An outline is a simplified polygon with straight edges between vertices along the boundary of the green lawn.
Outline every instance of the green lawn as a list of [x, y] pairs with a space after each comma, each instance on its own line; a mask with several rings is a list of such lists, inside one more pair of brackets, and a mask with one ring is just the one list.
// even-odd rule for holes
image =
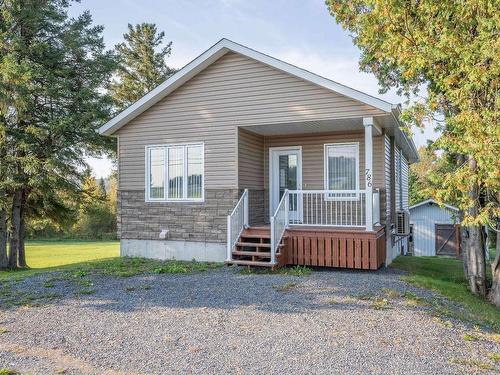
[[119, 257], [119, 241], [89, 242], [65, 241], [29, 241], [27, 245], [26, 253], [27, 257], [27, 262], [30, 268], [44, 268], [60, 266], [106, 258]]
[[434, 257], [404, 257], [400, 256], [390, 265], [392, 267], [408, 271], [409, 275], [403, 277], [404, 280], [414, 285], [435, 291], [453, 301], [458, 303], [464, 307], [464, 312], [459, 314], [451, 312], [444, 312], [456, 317], [479, 324], [487, 325], [494, 329], [496, 332], [500, 332], [500, 310], [481, 298], [473, 295], [469, 292], [467, 283], [464, 277], [462, 263], [460, 260], [450, 258]]
[[122, 277], [126, 277], [148, 273], [160, 274], [165, 273], [186, 273], [201, 272], [220, 267], [222, 264], [190, 261], [183, 261], [169, 260], [163, 261], [140, 258], [119, 258], [119, 241], [29, 241], [26, 245], [26, 253], [29, 269], [10, 271], [0, 271], [0, 281], [15, 281], [38, 273], [55, 272], [62, 274], [61, 278], [78, 278], [94, 274], [101, 274]]
[[26, 252], [27, 264], [31, 269], [27, 270], [0, 272], [0, 279], [4, 279], [13, 276], [27, 276], [36, 273], [63, 268], [74, 265], [111, 258], [115, 258], [119, 256], [119, 241], [114, 241], [28, 241], [26, 244]]

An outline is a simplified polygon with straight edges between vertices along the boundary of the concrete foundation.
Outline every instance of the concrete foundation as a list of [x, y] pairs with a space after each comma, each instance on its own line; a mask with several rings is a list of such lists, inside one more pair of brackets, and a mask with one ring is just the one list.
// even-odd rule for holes
[[217, 262], [224, 262], [226, 255], [226, 247], [224, 243], [201, 242], [177, 240], [154, 240], [132, 239], [121, 239], [120, 244], [120, 256], [141, 257], [162, 260], [167, 260], [172, 259], [189, 261], [194, 260], [198, 261]]

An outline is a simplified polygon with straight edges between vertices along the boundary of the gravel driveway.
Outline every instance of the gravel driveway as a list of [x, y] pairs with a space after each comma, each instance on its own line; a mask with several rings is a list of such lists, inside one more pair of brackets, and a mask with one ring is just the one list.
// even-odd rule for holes
[[42, 281], [49, 276], [36, 276], [16, 284], [13, 288], [31, 288], [33, 293], [56, 293], [40, 305], [29, 307], [0, 307], [0, 368], [13, 368], [23, 373], [40, 374], [347, 374], [423, 374], [496, 373], [500, 367], [487, 357], [500, 350], [493, 336], [459, 322], [433, 316], [433, 309], [424, 302], [434, 300], [433, 294], [409, 286], [400, 280], [397, 271], [362, 272], [326, 270], [299, 277], [282, 275], [246, 274], [235, 268], [222, 268], [202, 273], [186, 275], [150, 275], [125, 278], [94, 276], [86, 294], [75, 294], [75, 286], [69, 281]]

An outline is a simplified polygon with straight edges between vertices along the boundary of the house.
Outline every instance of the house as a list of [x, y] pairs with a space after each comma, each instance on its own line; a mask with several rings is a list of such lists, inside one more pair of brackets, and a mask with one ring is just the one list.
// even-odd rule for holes
[[410, 239], [413, 255], [418, 256], [432, 256], [439, 255], [460, 256], [460, 250], [459, 209], [450, 205], [439, 206], [434, 200], [429, 199], [414, 205], [409, 208], [410, 214], [410, 226], [411, 234]]
[[419, 160], [413, 141], [400, 128], [400, 107], [337, 83], [226, 39], [222, 39], [167, 80], [100, 128], [100, 134], [118, 138], [119, 177], [118, 218], [121, 255], [169, 259], [192, 259], [274, 267], [285, 264], [296, 264], [375, 269], [389, 262], [401, 252], [401, 242], [394, 234], [394, 219], [397, 211], [408, 210], [408, 164]]

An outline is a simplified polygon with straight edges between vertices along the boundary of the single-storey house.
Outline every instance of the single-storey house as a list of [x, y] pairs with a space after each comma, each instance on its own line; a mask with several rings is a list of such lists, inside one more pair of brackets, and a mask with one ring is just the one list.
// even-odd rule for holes
[[273, 267], [288, 264], [374, 269], [388, 263], [399, 254], [402, 241], [397, 241], [398, 236], [407, 234], [400, 227], [408, 221], [408, 166], [419, 158], [412, 140], [400, 127], [400, 107], [322, 77], [226, 39], [222, 39], [149, 93], [100, 128], [101, 134], [118, 138], [119, 179], [118, 220], [121, 254], [164, 259], [191, 259]]
[[410, 207], [410, 246], [412, 254], [416, 256], [434, 256], [438, 255], [459, 256], [460, 250], [459, 208], [449, 205], [439, 206], [433, 199], [428, 199]]

